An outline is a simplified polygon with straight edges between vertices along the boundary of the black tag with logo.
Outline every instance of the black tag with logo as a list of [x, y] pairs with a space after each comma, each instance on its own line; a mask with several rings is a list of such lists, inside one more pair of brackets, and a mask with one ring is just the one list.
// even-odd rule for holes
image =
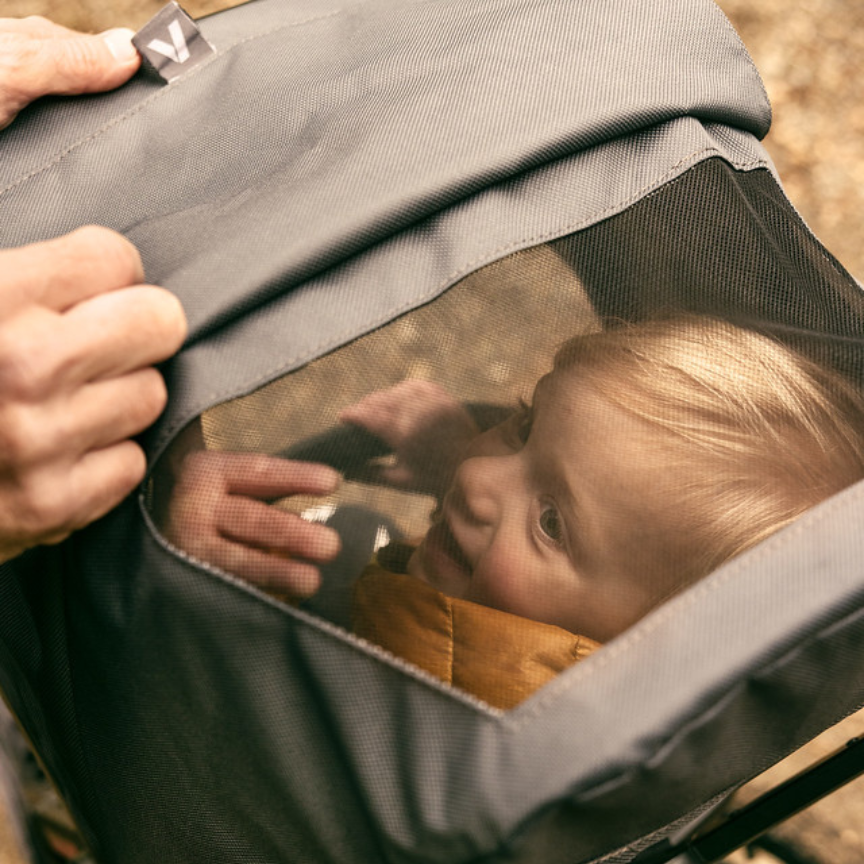
[[204, 37], [193, 19], [174, 0], [156, 14], [135, 36], [132, 41], [148, 66], [167, 82], [172, 81], [211, 55], [215, 50]]

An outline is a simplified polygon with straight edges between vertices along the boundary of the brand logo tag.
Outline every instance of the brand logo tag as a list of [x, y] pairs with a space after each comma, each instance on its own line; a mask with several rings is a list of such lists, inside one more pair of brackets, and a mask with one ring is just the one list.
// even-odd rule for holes
[[132, 40], [147, 65], [168, 83], [213, 54], [215, 50], [205, 38], [193, 20], [176, 2], [173, 0], [142, 27]]

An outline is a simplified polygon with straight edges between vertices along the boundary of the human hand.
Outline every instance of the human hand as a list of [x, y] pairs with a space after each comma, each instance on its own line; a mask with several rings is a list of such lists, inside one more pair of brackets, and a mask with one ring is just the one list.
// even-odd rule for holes
[[185, 319], [178, 300], [164, 289], [142, 285], [143, 271], [138, 251], [123, 237], [105, 228], [88, 227], [51, 241], [0, 251], [0, 563], [32, 546], [58, 542], [114, 507], [142, 480], [147, 462], [140, 447], [129, 439], [151, 424], [163, 410], [167, 397], [163, 378], [152, 365], [174, 354], [186, 335]]
[[389, 485], [440, 495], [445, 492], [467, 446], [479, 433], [479, 429], [463, 405], [439, 385], [425, 380], [407, 379], [392, 387], [372, 393], [340, 412], [339, 421], [360, 426], [384, 440], [393, 450], [396, 464], [380, 466], [377, 479]]
[[22, 19], [0, 18], [0, 129], [6, 128], [25, 106], [39, 97], [50, 94], [67, 95], [101, 92], [113, 89], [126, 82], [139, 69], [141, 58], [131, 42], [133, 31], [123, 28], [110, 30], [100, 35], [89, 35], [70, 30], [41, 17], [34, 16]]
[[341, 549], [340, 537], [332, 528], [306, 521], [297, 515], [268, 505], [266, 500], [297, 494], [325, 495], [334, 492], [340, 481], [339, 474], [326, 465], [292, 461], [264, 455], [210, 451], [201, 451], [188, 454], [180, 466], [168, 506], [163, 529], [167, 538], [179, 548], [199, 559], [265, 588], [297, 598], [312, 596], [320, 585], [320, 573], [315, 564], [334, 559]]

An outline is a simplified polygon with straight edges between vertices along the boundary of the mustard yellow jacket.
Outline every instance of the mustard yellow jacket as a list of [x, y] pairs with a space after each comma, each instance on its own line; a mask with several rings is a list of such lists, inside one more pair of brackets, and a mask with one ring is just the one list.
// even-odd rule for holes
[[569, 666], [586, 657], [599, 647], [596, 642], [554, 626], [446, 595], [416, 577], [386, 569], [376, 560], [367, 567], [354, 585], [351, 626], [356, 634], [417, 666], [448, 684], [474, 695], [491, 706], [503, 709], [512, 708]]

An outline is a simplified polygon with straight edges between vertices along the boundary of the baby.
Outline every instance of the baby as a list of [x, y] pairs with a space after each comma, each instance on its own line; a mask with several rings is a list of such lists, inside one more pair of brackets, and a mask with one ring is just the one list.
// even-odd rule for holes
[[602, 643], [622, 632], [665, 599], [795, 519], [807, 509], [864, 476], [864, 400], [850, 383], [768, 338], [721, 321], [696, 317], [625, 326], [569, 340], [556, 354], [553, 370], [538, 382], [531, 401], [503, 423], [479, 435], [469, 415], [440, 388], [412, 380], [372, 395], [343, 412], [340, 419], [363, 426], [391, 444], [399, 460], [384, 478], [392, 483], [432, 488], [438, 483], [448, 486], [431, 528], [407, 560], [407, 572], [446, 594], [556, 626]]
[[[464, 407], [437, 385], [413, 379], [374, 393], [341, 412], [341, 420], [369, 430], [391, 446], [397, 461], [380, 470], [379, 482], [435, 493], [440, 502], [426, 535], [408, 547], [386, 549], [360, 579], [355, 594], [355, 631], [498, 707], [511, 707], [563, 668], [625, 630], [666, 599], [786, 525], [819, 502], [864, 477], [864, 398], [850, 382], [769, 338], [719, 320], [687, 317], [620, 326], [569, 340], [556, 353], [552, 370], [537, 383], [531, 400], [502, 423], [481, 433]], [[263, 499], [298, 493], [327, 494], [335, 490], [339, 476], [326, 466], [258, 455], [203, 452], [184, 463], [169, 510], [166, 535], [185, 550], [268, 589], [297, 598], [314, 594], [320, 583], [318, 565], [337, 556], [340, 540], [332, 529], [267, 506]], [[468, 656], [462, 679], [453, 673], [456, 656]], [[536, 659], [539, 673], [525, 680], [524, 670]], [[449, 641], [432, 644], [435, 629]]]

